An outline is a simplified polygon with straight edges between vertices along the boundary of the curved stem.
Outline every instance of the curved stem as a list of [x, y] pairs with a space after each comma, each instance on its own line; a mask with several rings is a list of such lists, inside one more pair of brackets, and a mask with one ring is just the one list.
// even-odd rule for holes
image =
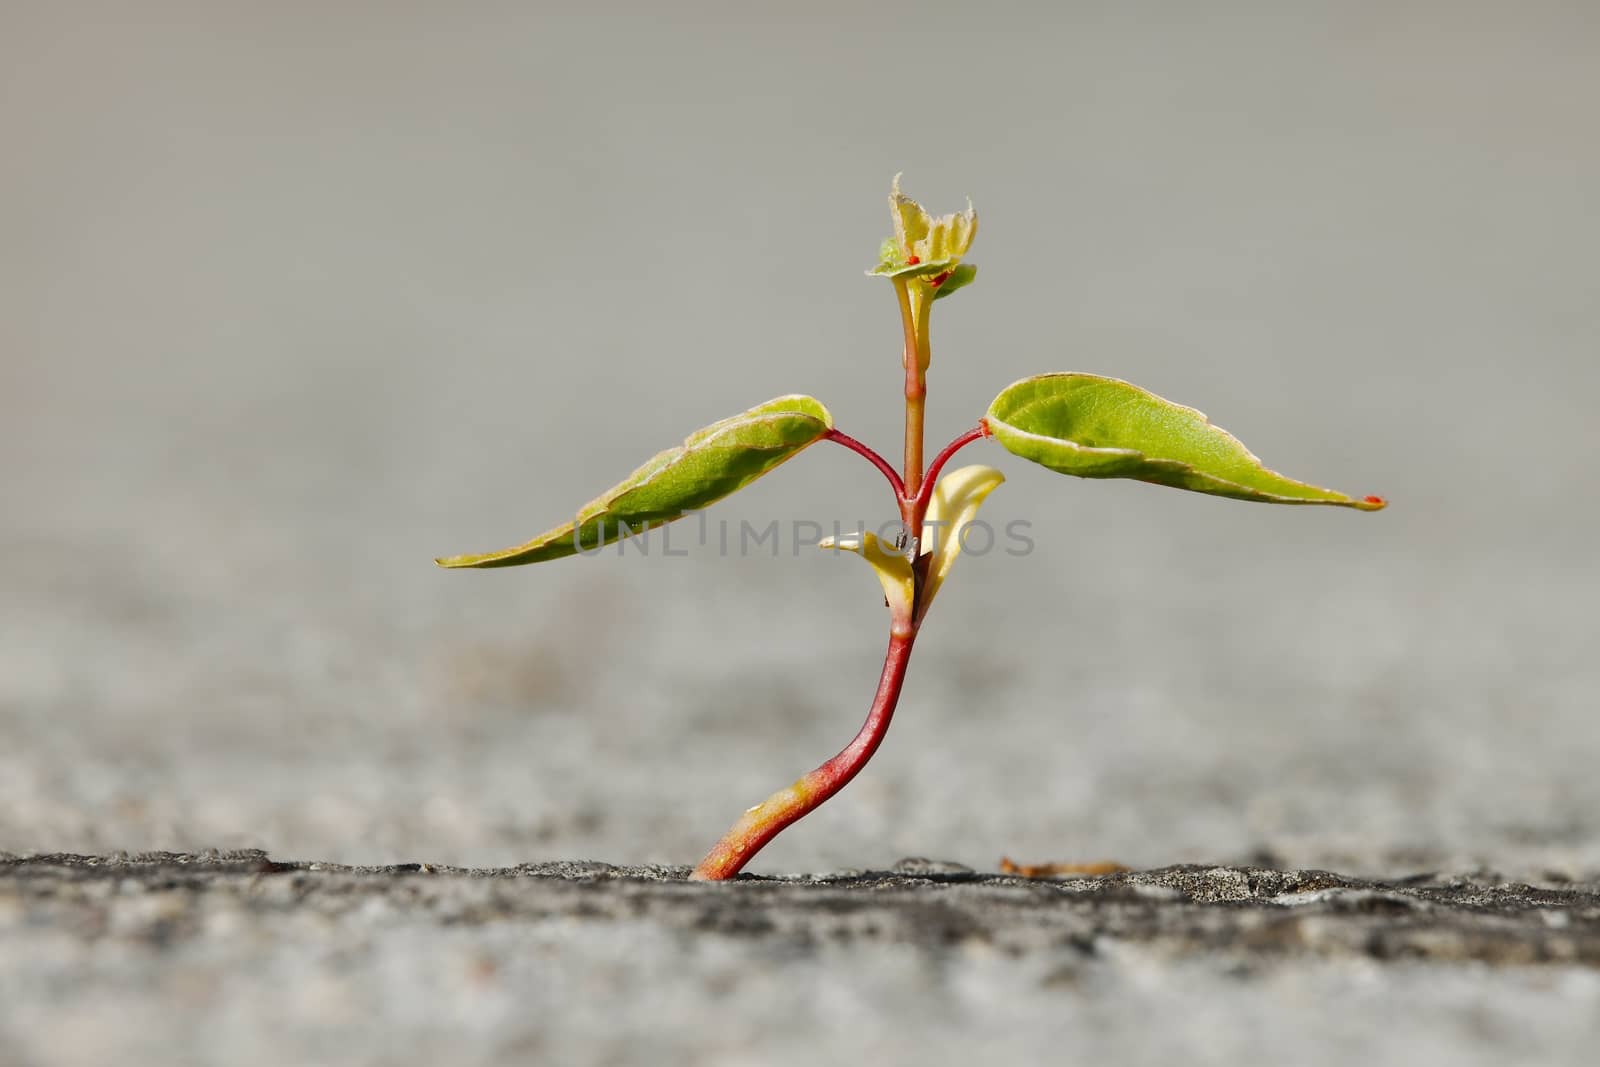
[[981, 424], [965, 432], [948, 444], [930, 463], [918, 496], [918, 502], [925, 506], [944, 466], [954, 454], [967, 445], [988, 435], [986, 427]]
[[875, 450], [849, 435], [830, 427], [823, 439], [831, 440], [844, 446], [866, 458], [886, 476], [895, 492], [897, 499], [905, 496], [905, 488], [900, 476], [882, 455]]
[[756, 853], [785, 828], [820, 805], [850, 782], [879, 747], [888, 727], [900, 695], [915, 634], [908, 623], [897, 620], [891, 636], [879, 685], [867, 719], [854, 739], [840, 753], [788, 787], [777, 792], [758, 805], [748, 810], [711, 850], [690, 875], [692, 880], [723, 880], [735, 876]]

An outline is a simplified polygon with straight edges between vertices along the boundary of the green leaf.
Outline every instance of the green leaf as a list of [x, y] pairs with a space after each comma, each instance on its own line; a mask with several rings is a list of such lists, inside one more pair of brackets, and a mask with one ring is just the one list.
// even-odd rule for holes
[[977, 268], [977, 264], [963, 263], [953, 269], [948, 277], [940, 283], [934, 294], [934, 300], [942, 299], [955, 291], [972, 283], [975, 279]]
[[1010, 452], [1064, 474], [1100, 478], [1129, 478], [1243, 500], [1284, 504], [1324, 504], [1376, 511], [1386, 505], [1380, 497], [1357, 498], [1293, 480], [1266, 468], [1237, 438], [1209, 422], [1202, 412], [1170, 402], [1124, 381], [1080, 373], [1056, 373], [1027, 378], [1008, 387], [994, 400], [984, 421], [991, 435]]
[[917, 277], [934, 275], [954, 269], [956, 260], [944, 259], [912, 265], [898, 264], [892, 261], [884, 261], [877, 267], [865, 272], [868, 276], [893, 278], [900, 277]]
[[832, 426], [832, 416], [820, 402], [808, 396], [782, 396], [693, 433], [680, 446], [658, 453], [622, 482], [580, 509], [574, 519], [518, 546], [483, 554], [446, 557], [435, 561], [446, 568], [481, 568], [519, 565], [561, 558], [615, 541], [623, 524], [633, 533], [680, 518], [684, 513], [702, 509], [740, 489], [823, 437]]
[[906, 255], [895, 236], [884, 239], [880, 247], [879, 264], [866, 272], [869, 276], [898, 277], [911, 277], [937, 274], [953, 268], [957, 260], [948, 258], [931, 262], [906, 265]]

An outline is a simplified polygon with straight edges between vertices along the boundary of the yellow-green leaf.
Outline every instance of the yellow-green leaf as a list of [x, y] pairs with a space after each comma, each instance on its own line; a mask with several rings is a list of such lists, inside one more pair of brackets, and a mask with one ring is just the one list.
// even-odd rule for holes
[[658, 453], [616, 486], [578, 510], [574, 520], [554, 528], [521, 545], [489, 553], [441, 558], [435, 561], [446, 568], [513, 566], [550, 560], [588, 551], [627, 535], [668, 522], [710, 505], [755, 480], [824, 436], [832, 428], [832, 416], [818, 400], [798, 395], [777, 398], [693, 433], [680, 446]]
[[970, 465], [944, 475], [935, 486], [925, 518], [923, 553], [931, 555], [920, 611], [925, 614], [948, 575], [962, 549], [962, 540], [967, 527], [973, 522], [985, 498], [1006, 479], [996, 468], [980, 465]]
[[864, 532], [857, 538], [839, 540], [832, 537], [824, 538], [818, 545], [820, 549], [849, 551], [862, 557], [873, 569], [883, 590], [886, 602], [896, 619], [910, 619], [915, 593], [915, 580], [910, 562], [905, 555], [889, 550], [872, 532]]
[[1081, 373], [1054, 373], [1024, 379], [1004, 389], [991, 406], [984, 422], [995, 440], [1014, 454], [1065, 474], [1099, 478], [1129, 478], [1243, 500], [1284, 504], [1323, 504], [1377, 511], [1386, 501], [1376, 496], [1357, 498], [1294, 480], [1266, 468], [1237, 438], [1209, 422], [1203, 412], [1171, 402], [1124, 381]]
[[895, 175], [889, 202], [896, 232], [881, 244], [878, 267], [868, 271], [869, 275], [895, 278], [924, 277], [943, 276], [936, 290], [936, 296], [962, 288], [975, 278], [975, 268], [962, 269], [961, 264], [976, 234], [977, 217], [970, 202], [964, 211], [937, 217], [931, 216], [918, 202], [902, 194], [899, 185], [900, 175]]

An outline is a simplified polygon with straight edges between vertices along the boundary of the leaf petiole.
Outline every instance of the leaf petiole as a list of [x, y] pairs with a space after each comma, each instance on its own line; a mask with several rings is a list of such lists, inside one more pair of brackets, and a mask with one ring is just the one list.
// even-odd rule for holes
[[986, 425], [981, 424], [963, 433], [949, 443], [930, 463], [923, 480], [923, 484], [918, 494], [919, 511], [925, 514], [927, 504], [944, 466], [960, 449], [973, 442], [990, 435]]
[[883, 456], [866, 444], [836, 429], [830, 428], [822, 439], [833, 441], [846, 447], [867, 459], [887, 478], [898, 500], [905, 497], [905, 486], [900, 476]]

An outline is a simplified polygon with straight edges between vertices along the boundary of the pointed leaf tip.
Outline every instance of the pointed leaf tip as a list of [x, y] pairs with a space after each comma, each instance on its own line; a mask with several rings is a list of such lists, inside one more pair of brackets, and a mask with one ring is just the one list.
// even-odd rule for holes
[[779, 397], [690, 434], [681, 445], [657, 454], [617, 485], [578, 510], [575, 520], [554, 528], [521, 545], [489, 553], [443, 557], [434, 561], [444, 568], [479, 568], [521, 565], [586, 553], [704, 508], [754, 481], [827, 434], [832, 426], [832, 416], [820, 402], [806, 395]]
[[1006, 480], [1003, 473], [991, 466], [971, 465], [943, 475], [935, 486], [926, 515], [922, 542], [925, 555], [930, 555], [925, 589], [919, 611], [925, 615], [963, 548], [963, 540], [967, 527], [973, 523], [981, 506], [989, 494]]
[[1371, 511], [1387, 506], [1382, 497], [1357, 498], [1289, 478], [1269, 469], [1236, 438], [1195, 409], [1171, 402], [1124, 381], [1081, 373], [1056, 373], [1027, 378], [1006, 388], [996, 399], [982, 422], [991, 436], [1014, 454], [1062, 473], [1091, 478], [1128, 478], [1242, 500], [1271, 503], [1332, 505]]

